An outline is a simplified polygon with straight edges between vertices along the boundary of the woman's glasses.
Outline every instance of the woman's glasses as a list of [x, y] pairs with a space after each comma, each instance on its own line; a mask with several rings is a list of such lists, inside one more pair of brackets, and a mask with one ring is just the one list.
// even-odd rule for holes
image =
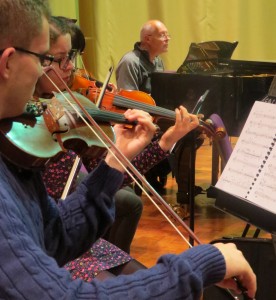
[[61, 70], [65, 70], [67, 68], [70, 61], [73, 62], [74, 62], [75, 59], [78, 52], [76, 51], [78, 50], [72, 49], [66, 56], [59, 58], [54, 58], [53, 61], [59, 64], [59, 66]]
[[148, 34], [148, 36], [153, 36], [158, 39], [163, 40], [169, 40], [171, 39], [171, 35], [168, 33], [161, 33], [157, 34]]

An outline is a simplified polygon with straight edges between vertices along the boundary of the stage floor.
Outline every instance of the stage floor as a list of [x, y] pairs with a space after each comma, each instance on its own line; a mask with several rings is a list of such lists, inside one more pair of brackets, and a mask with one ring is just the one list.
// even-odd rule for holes
[[[144, 206], [143, 213], [131, 247], [131, 255], [136, 259], [148, 267], [152, 266], [161, 255], [169, 253], [176, 254], [188, 249], [188, 245], [173, 228], [146, 196], [142, 195]], [[206, 194], [200, 194], [195, 197], [195, 218], [194, 231], [201, 243], [208, 243], [215, 239], [227, 236], [241, 236], [246, 224], [245, 222], [233, 216], [219, 210], [214, 205], [215, 200], [211, 198], [207, 198]], [[195, 183], [205, 189], [209, 187], [211, 183], [211, 160], [212, 146], [209, 145], [208, 139], [205, 139], [204, 144], [197, 150], [196, 167]], [[166, 194], [161, 196], [166, 202], [172, 204], [176, 203], [176, 197], [177, 185], [174, 178], [169, 174], [166, 186]], [[189, 241], [189, 237], [185, 230], [170, 218], [183, 234]], [[256, 228], [251, 225], [248, 236], [253, 236]], [[271, 237], [266, 233], [261, 231], [259, 237]], [[231, 138], [231, 142], [234, 148], [236, 138]], [[187, 219], [185, 224], [189, 225], [189, 219]], [[158, 206], [162, 209], [162, 204]], [[194, 245], [198, 244], [195, 241]]]

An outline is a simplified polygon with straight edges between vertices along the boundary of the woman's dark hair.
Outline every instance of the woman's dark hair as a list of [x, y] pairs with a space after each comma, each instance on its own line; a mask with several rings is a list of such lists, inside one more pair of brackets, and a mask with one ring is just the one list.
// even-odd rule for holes
[[77, 49], [80, 53], [84, 52], [85, 47], [86, 43], [85, 42], [85, 38], [83, 33], [77, 24], [73, 24], [70, 26], [72, 30], [71, 40], [72, 42], [72, 47], [73, 49]]
[[77, 51], [81, 53], [84, 51], [86, 43], [85, 42], [85, 38], [83, 33], [80, 28], [76, 23], [77, 20], [75, 19], [71, 19], [66, 17], [60, 16], [59, 16], [55, 18], [57, 18], [66, 22], [69, 27], [71, 31], [71, 37], [72, 49], [76, 49]]
[[51, 44], [55, 43], [60, 36], [62, 35], [69, 34], [71, 35], [71, 28], [68, 24], [65, 19], [61, 18], [62, 17], [51, 16], [49, 23], [50, 25], [50, 40]]

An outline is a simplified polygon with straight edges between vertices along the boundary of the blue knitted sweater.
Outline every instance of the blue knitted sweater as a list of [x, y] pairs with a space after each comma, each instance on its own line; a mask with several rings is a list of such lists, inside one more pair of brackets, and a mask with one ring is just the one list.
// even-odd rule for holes
[[123, 175], [116, 170], [109, 167], [103, 162], [78, 186], [77, 190], [65, 200], [56, 205], [54, 201], [47, 196], [43, 183], [39, 174], [20, 170], [6, 162], [0, 157], [0, 299], [24, 299], [28, 300], [59, 299], [170, 299], [199, 299], [203, 287], [210, 285], [221, 280], [225, 273], [225, 262], [219, 251], [213, 245], [202, 245], [186, 251], [179, 255], [165, 255], [161, 257], [155, 266], [147, 270], [141, 270], [131, 275], [119, 276], [113, 279], [102, 282], [95, 280], [89, 283], [78, 280], [72, 280], [69, 273], [61, 266], [67, 262], [77, 257], [88, 249], [95, 240], [101, 236], [114, 219], [114, 209], [113, 196], [122, 183]]

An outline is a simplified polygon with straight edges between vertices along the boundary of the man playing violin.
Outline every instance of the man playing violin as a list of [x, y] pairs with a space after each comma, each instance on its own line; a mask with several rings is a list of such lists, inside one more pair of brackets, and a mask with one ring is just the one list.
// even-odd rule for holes
[[[240, 251], [232, 244], [200, 245], [177, 255], [165, 255], [159, 259], [158, 264], [149, 269], [143, 270], [127, 276], [121, 276], [102, 282], [95, 280], [91, 283], [72, 279], [68, 271], [60, 266], [83, 253], [102, 234], [112, 221], [114, 216], [114, 208], [113, 197], [123, 181], [123, 168], [109, 153], [96, 169], [86, 177], [75, 191], [61, 203], [57, 204], [47, 194], [39, 172], [13, 164], [13, 155], [3, 155], [6, 137], [1, 129], [0, 184], [0, 270], [1, 274], [0, 293], [2, 299], [27, 299], [31, 300], [44, 299], [163, 299], [199, 299], [203, 287], [217, 283], [222, 286], [237, 289], [233, 276], [237, 276], [247, 290], [250, 297], [254, 297], [256, 289], [256, 277]], [[45, 56], [49, 46], [49, 26], [47, 20], [50, 14], [45, 0], [0, 0], [1, 17], [0, 22], [0, 120], [12, 122], [15, 117], [23, 113], [25, 105], [33, 93], [36, 81], [42, 73], [42, 66], [48, 66], [52, 61], [52, 57]], [[122, 125], [115, 126], [118, 148], [131, 160], [148, 143], [154, 133], [155, 127], [147, 115], [135, 110], [125, 112], [125, 117], [131, 121], [137, 120], [138, 124], [135, 128], [125, 129]], [[190, 119], [189, 113], [182, 116], [188, 123]], [[179, 111], [178, 118], [182, 118]]]

